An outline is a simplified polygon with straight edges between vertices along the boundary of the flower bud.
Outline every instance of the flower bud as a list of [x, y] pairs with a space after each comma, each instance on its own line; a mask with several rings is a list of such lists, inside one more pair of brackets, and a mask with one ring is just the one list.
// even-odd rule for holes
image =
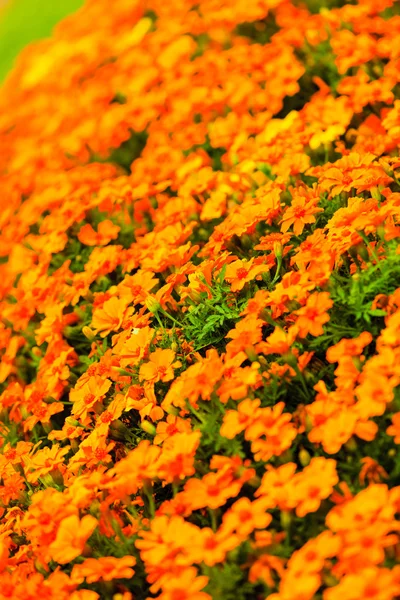
[[50, 473], [51, 476], [55, 484], [59, 486], [63, 486], [64, 484], [64, 479], [62, 474], [58, 468], [57, 469], [53, 469]]
[[92, 554], [92, 549], [90, 545], [89, 544], [85, 544], [84, 548], [82, 552], [82, 556], [86, 557], [90, 557]]
[[308, 466], [311, 460], [311, 458], [310, 454], [306, 449], [302, 448], [299, 453], [299, 460], [300, 464], [304, 467]]
[[42, 423], [42, 426], [46, 434], [49, 434], [53, 429], [53, 425], [52, 427], [51, 421], [47, 423]]
[[196, 290], [193, 289], [189, 291], [189, 296], [192, 301], [196, 304], [199, 304], [202, 298], [201, 297], [201, 293]]
[[376, 232], [377, 230], [377, 234], [380, 239], [380, 240], [384, 241], [385, 239], [385, 228], [382, 224], [378, 226]]
[[142, 430], [149, 434], [153, 436], [156, 434], [156, 429], [154, 425], [148, 421], [146, 420], [145, 420], [141, 422], [140, 426]]
[[352, 437], [346, 442], [345, 447], [349, 452], [355, 452], [357, 449], [358, 448], [356, 440], [355, 441], [354, 437]]
[[271, 281], [271, 275], [269, 271], [268, 271], [261, 273], [261, 279], [267, 284], [269, 284]]
[[244, 234], [241, 238], [241, 243], [242, 247], [246, 250], [249, 250], [253, 248], [254, 244], [254, 242], [248, 234]]
[[306, 414], [305, 419], [305, 429], [308, 434], [311, 430], [312, 430], [313, 426], [312, 420], [308, 414]]
[[48, 487], [52, 487], [54, 486], [54, 482], [53, 478], [50, 473], [49, 473], [42, 475], [39, 480], [46, 488]]
[[369, 260], [369, 256], [368, 251], [364, 243], [358, 243], [356, 247], [357, 252], [364, 262], [368, 262]]
[[260, 486], [261, 482], [261, 478], [255, 475], [247, 481], [247, 484], [254, 488], [258, 488]]
[[326, 585], [330, 587], [336, 586], [338, 584], [338, 580], [330, 573], [325, 573], [323, 576], [323, 580]]
[[370, 190], [371, 197], [379, 201], [381, 200], [381, 196], [380, 191], [378, 186], [373, 186]]
[[95, 337], [95, 334], [93, 330], [88, 326], [84, 326], [82, 329], [82, 332], [85, 337], [90, 341], [93, 341]]
[[274, 253], [277, 258], [281, 258], [283, 255], [283, 247], [281, 242], [277, 241], [273, 243], [273, 249]]
[[270, 310], [271, 309], [265, 308], [260, 311], [260, 316], [263, 320], [272, 325], [275, 326], [275, 322], [273, 321]]
[[297, 360], [295, 356], [292, 352], [288, 351], [290, 352], [285, 353], [282, 357], [285, 363], [293, 367], [296, 367], [297, 365]]
[[249, 359], [250, 360], [253, 362], [258, 360], [258, 356], [253, 346], [252, 346], [245, 348], [245, 353]]
[[160, 310], [161, 306], [157, 299], [152, 296], [149, 295], [146, 299], [145, 301], [145, 305], [150, 312], [152, 313], [156, 313]]
[[124, 423], [118, 419], [118, 420], [113, 421], [110, 426], [109, 430], [111, 437], [115, 440], [124, 441], [130, 433], [128, 429]]
[[282, 528], [287, 531], [289, 529], [292, 522], [292, 515], [290, 511], [288, 511], [282, 510], [280, 516], [280, 520]]

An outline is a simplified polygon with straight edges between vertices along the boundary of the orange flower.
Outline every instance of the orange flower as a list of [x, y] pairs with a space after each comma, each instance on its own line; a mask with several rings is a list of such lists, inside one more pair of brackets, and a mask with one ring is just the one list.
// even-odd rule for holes
[[375, 158], [374, 154], [369, 153], [362, 155], [352, 152], [349, 156], [345, 156], [332, 164], [330, 163], [322, 167], [316, 167], [309, 170], [309, 174], [315, 174], [319, 175], [319, 184], [322, 190], [330, 190], [330, 197], [337, 195], [344, 191], [349, 192], [354, 187], [358, 188], [361, 192], [366, 179], [370, 173], [373, 178], [371, 182], [372, 187], [381, 183], [386, 184], [392, 179], [386, 175], [382, 168], [377, 165], [372, 165]]
[[132, 568], [136, 563], [136, 559], [132, 556], [125, 556], [118, 558], [111, 556], [105, 556], [97, 559], [93, 558], [86, 559], [83, 563], [74, 565], [71, 576], [71, 579], [81, 584], [85, 579], [88, 584], [94, 583], [98, 581], [111, 581], [114, 579], [131, 579], [134, 575], [134, 571]]
[[176, 434], [165, 441], [162, 447], [162, 451], [158, 471], [158, 477], [167, 483], [176, 482], [194, 474], [195, 472], [194, 464], [195, 454], [200, 442], [201, 436], [201, 432], [197, 430], [189, 433], [184, 432]]
[[142, 381], [144, 380], [148, 382], [155, 383], [159, 381], [167, 382], [174, 378], [174, 368], [177, 368], [181, 366], [180, 361], [175, 361], [175, 352], [170, 349], [164, 349], [158, 348], [149, 355], [149, 362], [141, 364], [139, 374], [139, 380]]
[[[169, 518], [163, 515], [154, 517], [151, 522], [149, 531], [141, 530], [138, 538], [134, 545], [139, 549], [141, 557], [147, 568], [160, 565], [166, 570], [170, 567], [169, 577], [172, 577], [175, 569], [192, 565], [194, 558], [193, 551], [197, 552], [194, 545], [200, 530], [197, 526], [184, 520], [181, 516], [173, 516]], [[179, 559], [177, 563], [177, 556]]]
[[332, 363], [339, 361], [343, 355], [354, 356], [359, 356], [362, 352], [365, 346], [371, 343], [372, 339], [372, 335], [368, 332], [363, 332], [358, 337], [349, 339], [344, 338], [339, 342], [327, 349], [326, 356], [327, 360]]
[[267, 499], [271, 508], [279, 507], [282, 510], [288, 510], [290, 501], [289, 492], [289, 485], [296, 471], [296, 464], [289, 462], [277, 468], [273, 468], [271, 465], [267, 465], [266, 473], [264, 474], [259, 487], [255, 493], [256, 497], [262, 496], [263, 498]]
[[154, 388], [150, 385], [146, 385], [143, 387], [139, 385], [133, 385], [135, 386], [130, 386], [126, 394], [126, 406], [125, 410], [128, 411], [134, 409], [138, 411], [142, 421], [144, 421], [146, 417], [150, 418], [153, 422], [163, 418], [164, 414], [164, 410], [158, 405], [156, 396], [154, 392]]
[[64, 457], [69, 451], [69, 447], [60, 448], [58, 444], [54, 444], [53, 446], [44, 448], [31, 453], [24, 461], [24, 467], [27, 480], [31, 483], [35, 483], [42, 477], [52, 471], [56, 471], [64, 462]]
[[296, 327], [291, 327], [286, 331], [279, 327], [275, 327], [274, 331], [267, 337], [266, 341], [262, 341], [257, 344], [256, 349], [259, 352], [266, 355], [273, 354], [279, 354], [283, 355], [289, 352], [293, 343], [295, 340], [297, 333]]
[[232, 533], [233, 531], [241, 538], [245, 539], [256, 529], [264, 529], [272, 522], [272, 516], [265, 510], [270, 508], [268, 500], [264, 497], [252, 502], [247, 498], [241, 498], [234, 503], [224, 515], [221, 530]]
[[263, 321], [254, 317], [253, 315], [249, 315], [238, 322], [233, 330], [229, 331], [226, 337], [233, 340], [226, 346], [227, 353], [230, 357], [236, 356], [243, 351], [250, 356], [254, 356], [255, 351], [253, 346], [262, 339], [262, 333], [261, 329], [263, 324]]
[[300, 518], [311, 512], [315, 512], [320, 506], [322, 500], [328, 498], [332, 492], [334, 487], [339, 481], [336, 469], [336, 461], [332, 459], [326, 459], [322, 457], [312, 458], [310, 463], [302, 472], [297, 474], [292, 481], [290, 498], [290, 502], [296, 509], [296, 513]]
[[117, 239], [120, 228], [111, 221], [109, 220], [104, 220], [99, 223], [97, 233], [90, 224], [85, 224], [80, 230], [77, 237], [81, 243], [90, 246], [103, 246], [108, 244], [112, 240]]
[[386, 433], [391, 436], [394, 436], [394, 441], [396, 444], [400, 444], [400, 412], [396, 413], [392, 416], [392, 425], [391, 425], [387, 428]]
[[113, 351], [119, 358], [121, 367], [124, 368], [128, 366], [137, 364], [146, 357], [150, 344], [154, 335], [154, 330], [146, 326], [139, 329], [134, 329], [131, 331], [129, 336], [125, 336], [114, 346]]
[[323, 335], [324, 331], [322, 325], [329, 321], [330, 318], [327, 312], [333, 306], [333, 302], [330, 298], [328, 292], [316, 292], [310, 295], [304, 307], [294, 312], [297, 317], [296, 325], [299, 329], [299, 335], [302, 337], [306, 337], [309, 333], [314, 336]]
[[154, 438], [153, 443], [157, 445], [161, 444], [170, 437], [178, 433], [187, 432], [187, 433], [191, 431], [191, 425], [189, 421], [173, 415], [168, 414], [165, 421], [158, 422], [156, 429], [156, 435]]
[[193, 510], [206, 507], [213, 509], [223, 506], [229, 498], [235, 497], [239, 492], [244, 483], [239, 479], [235, 479], [228, 470], [224, 469], [217, 473], [208, 473], [201, 479], [191, 478], [186, 482], [184, 490], [184, 496], [190, 504]]
[[233, 550], [240, 545], [241, 539], [222, 525], [220, 529], [216, 532], [206, 526], [199, 531], [198, 539], [196, 541], [196, 553], [198, 549], [199, 555], [198, 561], [203, 562], [208, 566], [213, 566], [224, 561], [227, 553]]
[[394, 392], [392, 386], [387, 378], [377, 372], [373, 372], [368, 377], [368, 371], [364, 371], [362, 381], [355, 390], [355, 394], [358, 399], [356, 407], [357, 411], [361, 418], [366, 420], [370, 417], [379, 416], [385, 413], [387, 405], [394, 399]]
[[[17, 500], [22, 498], [22, 493], [26, 487], [24, 479], [21, 475], [13, 471], [9, 475], [3, 474], [2, 481], [2, 485], [0, 489], [0, 498], [2, 503], [6, 506], [13, 500]], [[0, 550], [0, 572], [1, 570], [1, 548]]]
[[317, 199], [313, 199], [309, 200], [302, 196], [294, 194], [291, 204], [288, 208], [286, 208], [280, 222], [281, 224], [281, 232], [286, 233], [293, 224], [293, 231], [296, 236], [301, 235], [305, 226], [308, 224], [314, 223], [316, 220], [314, 215], [324, 211], [323, 209], [316, 206]]
[[246, 283], [252, 280], [261, 274], [261, 273], [269, 271], [270, 267], [265, 264], [254, 264], [255, 259], [253, 258], [247, 261], [243, 260], [237, 260], [227, 265], [225, 275], [225, 279], [231, 285], [231, 289], [233, 292], [240, 291]]
[[47, 550], [51, 543], [55, 540], [60, 522], [70, 516], [76, 514], [77, 510], [75, 506], [72, 505], [68, 496], [51, 487], [33, 494], [31, 504], [26, 512], [19, 517], [20, 524], [14, 523], [14, 528], [20, 531], [24, 531], [32, 543], [34, 548], [41, 548], [45, 558], [49, 556]]
[[273, 572], [277, 573], [282, 580], [284, 573], [284, 559], [273, 555], [263, 554], [256, 560], [252, 564], [249, 571], [249, 580], [251, 583], [255, 583], [260, 580], [264, 581], [270, 588], [274, 588], [275, 586], [274, 578], [272, 576]]
[[389, 477], [388, 473], [373, 459], [369, 457], [364, 457], [361, 461], [362, 467], [359, 474], [359, 480], [362, 485], [365, 485], [366, 478], [370, 484], [372, 482], [379, 483], [383, 479], [388, 479]]
[[259, 409], [258, 418], [246, 427], [245, 434], [246, 439], [252, 442], [251, 447], [255, 460], [260, 460], [267, 461], [273, 456], [279, 456], [288, 449], [297, 435], [297, 430], [291, 421], [293, 416], [289, 413], [283, 413], [285, 406], [284, 402], [279, 402], [272, 408], [268, 407]]
[[331, 392], [326, 400], [317, 400], [306, 407], [307, 417], [312, 427], [308, 435], [309, 440], [314, 443], [321, 443], [325, 452], [332, 454], [337, 453], [346, 442], [348, 442], [356, 431], [358, 418], [356, 411], [351, 407], [342, 406], [335, 401], [336, 397], [335, 392]]
[[85, 544], [97, 526], [98, 522], [92, 515], [86, 515], [80, 520], [77, 515], [72, 515], [62, 520], [58, 529], [56, 538], [49, 548], [53, 560], [61, 564], [66, 564], [73, 560], [82, 554]]
[[338, 552], [340, 545], [336, 537], [330, 531], [324, 531], [319, 535], [305, 543], [302, 547], [294, 552], [289, 559], [279, 585], [279, 594], [270, 594], [269, 598], [273, 600], [292, 600], [294, 597], [297, 600], [311, 600], [315, 595], [322, 582], [321, 574], [325, 566], [329, 567], [329, 559], [335, 556]]
[[325, 600], [357, 600], [361, 598], [375, 600], [391, 600], [399, 596], [400, 590], [400, 584], [398, 580], [398, 575], [396, 571], [385, 568], [372, 567], [364, 569], [358, 573], [354, 574], [350, 573], [345, 575], [341, 581], [334, 587], [326, 590], [324, 596]]
[[257, 399], [253, 400], [247, 399], [239, 403], [237, 410], [229, 410], [225, 412], [222, 425], [220, 431], [221, 435], [229, 439], [233, 439], [240, 433], [246, 429], [251, 424], [258, 419], [260, 412], [258, 409], [260, 405], [261, 401]]
[[107, 409], [102, 412], [97, 419], [96, 428], [102, 433], [107, 433], [111, 424], [119, 419], [124, 411], [125, 411], [127, 402], [125, 396], [122, 394], [116, 394], [114, 398], [108, 406]]
[[126, 276], [119, 286], [118, 286], [121, 299], [126, 300], [130, 303], [131, 302], [135, 305], [139, 303], [143, 304], [148, 296], [150, 291], [158, 284], [158, 280], [151, 271], [144, 271], [140, 269], [132, 276]]
[[87, 382], [83, 386], [72, 389], [70, 393], [70, 399], [73, 404], [72, 410], [72, 414], [82, 420], [86, 419], [88, 412], [93, 412], [96, 403], [100, 402], [110, 389], [112, 382], [108, 379], [98, 376], [89, 377]]
[[112, 469], [108, 472], [109, 481], [103, 486], [118, 497], [137, 493], [142, 487], [149, 484], [157, 477], [158, 471], [159, 458], [161, 452], [160, 448], [153, 445], [147, 440], [142, 440], [128, 455], [117, 462]]
[[208, 584], [208, 577], [204, 576], [199, 576], [195, 568], [190, 567], [186, 569], [176, 577], [172, 576], [166, 580], [163, 586], [163, 590], [158, 597], [159, 600], [212, 600], [212, 597], [207, 593], [200, 591]]
[[80, 444], [79, 449], [69, 461], [68, 470], [73, 473], [77, 471], [83, 466], [89, 469], [100, 464], [100, 463], [105, 464], [111, 461], [110, 451], [115, 447], [115, 442], [110, 441], [107, 445], [107, 431], [104, 431], [105, 427], [102, 427], [103, 431], [98, 428], [94, 429]]
[[134, 310], [132, 307], [128, 309], [126, 300], [115, 298], [117, 297], [113, 297], [108, 300], [106, 300], [101, 308], [95, 308], [93, 312], [92, 322], [92, 326], [94, 329], [96, 334], [99, 333], [103, 338], [113, 331], [118, 331], [122, 326], [124, 320], [131, 316]]

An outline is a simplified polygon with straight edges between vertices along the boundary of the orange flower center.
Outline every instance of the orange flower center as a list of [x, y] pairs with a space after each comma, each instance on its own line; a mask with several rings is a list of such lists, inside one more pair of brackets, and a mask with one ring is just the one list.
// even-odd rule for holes
[[45, 513], [41, 513], [38, 518], [38, 522], [42, 525], [46, 525], [50, 523], [53, 519], [51, 515]]
[[84, 398], [84, 403], [87, 405], [92, 404], [95, 399], [95, 395], [90, 393], [88, 394], [86, 394]]
[[208, 486], [207, 491], [208, 495], [211, 496], [218, 496], [220, 489], [218, 485], [210, 485], [212, 486]]
[[216, 548], [218, 544], [214, 538], [208, 538], [205, 543], [205, 548], [209, 550], [212, 550]]
[[248, 273], [248, 272], [245, 268], [241, 267], [243, 268], [239, 268], [237, 272], [237, 278], [240, 279], [245, 279], [247, 277]]
[[295, 217], [298, 218], [304, 217], [304, 216], [306, 212], [304, 208], [305, 207], [296, 207], [294, 211]]
[[12, 449], [10, 449], [6, 452], [4, 453], [4, 457], [8, 460], [12, 460], [16, 458], [16, 451], [13, 447]]
[[309, 489], [309, 497], [312, 498], [316, 498], [319, 496], [320, 492], [320, 491], [319, 487], [315, 486], [311, 486]]
[[348, 174], [347, 174], [343, 176], [342, 183], [347, 186], [351, 184], [352, 182], [352, 177]]
[[246, 509], [239, 511], [238, 515], [239, 519], [241, 522], [250, 521], [252, 518], [252, 513], [248, 510], [244, 510]]
[[139, 285], [132, 285], [131, 288], [131, 292], [133, 296], [136, 296], [140, 294], [142, 290], [142, 287]]
[[113, 420], [113, 416], [110, 411], [106, 411], [101, 415], [100, 420], [104, 423], [109, 423]]
[[99, 461], [101, 461], [105, 459], [107, 455], [107, 451], [108, 450], [99, 448], [95, 450], [94, 455]]
[[159, 366], [158, 369], [158, 373], [161, 379], [162, 378], [166, 375], [167, 368], [164, 366]]

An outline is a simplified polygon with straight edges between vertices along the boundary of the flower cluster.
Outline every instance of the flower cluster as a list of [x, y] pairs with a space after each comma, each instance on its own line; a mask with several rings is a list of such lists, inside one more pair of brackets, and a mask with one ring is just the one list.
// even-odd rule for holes
[[83, 8], [57, 25], [52, 37], [25, 49], [0, 91], [0, 599], [42, 600], [389, 600], [400, 597], [400, 458], [400, 158], [400, 4], [394, 0], [304, 0], [87, 0]]

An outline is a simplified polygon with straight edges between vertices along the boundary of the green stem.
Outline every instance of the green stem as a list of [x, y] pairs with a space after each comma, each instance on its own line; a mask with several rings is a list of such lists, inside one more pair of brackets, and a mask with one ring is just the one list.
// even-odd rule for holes
[[214, 533], [216, 532], [218, 528], [217, 523], [217, 518], [216, 511], [212, 509], [208, 509], [209, 514], [211, 519], [211, 527]]
[[165, 328], [161, 321], [159, 316], [158, 313], [159, 312], [156, 312], [152, 314], [155, 316], [155, 317], [160, 327], [164, 332], [165, 330]]
[[177, 325], [181, 328], [183, 328], [183, 325], [179, 322], [167, 312], [163, 309], [161, 308], [159, 309], [162, 314], [168, 318]]
[[366, 245], [370, 251], [377, 264], [378, 269], [380, 269], [380, 265], [379, 263], [381, 262], [375, 251], [372, 247], [367, 237], [364, 232], [359, 231], [357, 232], [363, 240]]
[[305, 380], [304, 377], [297, 364], [296, 363], [293, 367], [295, 371], [297, 376], [299, 379], [303, 389], [308, 399], [311, 399], [310, 394], [310, 392], [308, 388]]
[[153, 487], [151, 484], [150, 486], [146, 484], [143, 489], [145, 495], [148, 502], [148, 509], [150, 517], [150, 518], [154, 518], [155, 512], [155, 505], [153, 493]]
[[279, 277], [282, 264], [282, 256], [278, 256], [277, 259], [277, 265], [275, 274], [274, 278], [271, 283], [271, 287], [273, 287]]
[[192, 405], [188, 403], [189, 410], [193, 413], [196, 417], [203, 425], [207, 423], [206, 422], [202, 416], [200, 414]]
[[127, 375], [125, 376], [133, 377], [134, 375], [134, 373], [130, 372], [125, 369], [121, 368], [118, 368], [118, 372], [122, 375]]

